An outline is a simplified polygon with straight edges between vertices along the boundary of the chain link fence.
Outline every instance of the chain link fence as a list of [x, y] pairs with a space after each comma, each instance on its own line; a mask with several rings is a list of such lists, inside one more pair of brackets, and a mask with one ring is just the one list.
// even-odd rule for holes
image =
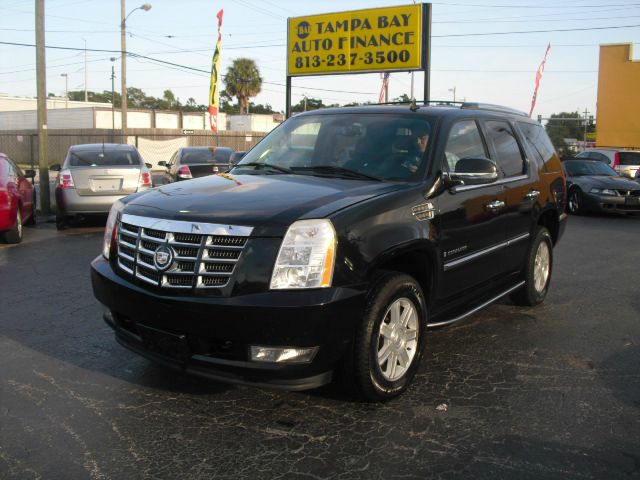
[[[247, 151], [266, 135], [264, 132], [245, 132], [223, 131], [215, 134], [202, 130], [144, 129], [131, 129], [124, 138], [119, 131], [88, 129], [81, 130], [50, 130], [47, 135], [48, 139], [47, 158], [49, 166], [63, 163], [69, 148], [73, 145], [92, 143], [125, 143], [136, 145], [145, 161], [151, 164], [153, 170], [159, 170], [158, 161], [168, 161], [174, 152], [180, 148], [189, 146], [228, 147], [238, 151]], [[33, 130], [0, 132], [0, 151], [24, 168], [37, 169], [39, 154], [38, 132]]]

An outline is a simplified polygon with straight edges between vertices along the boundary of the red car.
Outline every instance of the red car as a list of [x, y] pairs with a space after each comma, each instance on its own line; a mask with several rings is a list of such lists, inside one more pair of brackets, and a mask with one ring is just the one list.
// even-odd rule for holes
[[[19, 243], [22, 238], [22, 224], [35, 224], [35, 194], [33, 185], [27, 178], [20, 168], [15, 165], [5, 154], [0, 153], [0, 236], [8, 243]], [[26, 174], [33, 178], [34, 170], [28, 170]]]

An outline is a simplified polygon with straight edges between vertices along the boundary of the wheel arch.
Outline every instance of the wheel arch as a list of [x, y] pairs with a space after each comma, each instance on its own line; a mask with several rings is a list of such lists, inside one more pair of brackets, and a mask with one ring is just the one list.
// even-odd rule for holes
[[406, 274], [414, 278], [420, 286], [423, 292], [428, 309], [432, 305], [434, 298], [434, 293], [437, 287], [437, 271], [438, 266], [437, 261], [437, 256], [434, 248], [427, 242], [417, 242], [380, 255], [371, 265], [367, 273], [367, 280], [372, 282], [379, 273], [385, 271], [393, 271]]
[[544, 226], [550, 233], [553, 245], [555, 246], [559, 238], [560, 228], [560, 224], [557, 211], [553, 209], [548, 209], [543, 211], [538, 218], [537, 225], [540, 226]]

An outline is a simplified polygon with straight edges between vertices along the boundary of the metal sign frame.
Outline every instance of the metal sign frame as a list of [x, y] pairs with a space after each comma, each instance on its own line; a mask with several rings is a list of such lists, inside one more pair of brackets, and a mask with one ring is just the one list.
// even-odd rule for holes
[[[358, 74], [382, 72], [417, 71], [424, 71], [424, 77], [423, 101], [427, 103], [430, 99], [430, 74], [431, 52], [431, 20], [432, 16], [430, 3], [417, 4], [421, 7], [421, 40], [420, 51], [421, 59], [419, 68], [411, 69], [397, 69], [389, 68], [381, 70], [365, 70], [314, 73], [302, 74], [290, 74], [289, 70], [290, 42], [290, 26], [292, 18], [287, 18], [287, 65], [286, 88], [286, 107], [285, 114], [287, 119], [291, 116], [291, 99], [292, 77], [331, 75]], [[315, 16], [315, 14], [303, 17], [295, 17], [298, 18], [306, 18]], [[397, 6], [390, 7], [380, 7], [383, 8], [393, 8]], [[337, 13], [350, 13], [348, 12], [334, 12]], [[365, 9], [368, 10], [376, 10], [374, 9]]]

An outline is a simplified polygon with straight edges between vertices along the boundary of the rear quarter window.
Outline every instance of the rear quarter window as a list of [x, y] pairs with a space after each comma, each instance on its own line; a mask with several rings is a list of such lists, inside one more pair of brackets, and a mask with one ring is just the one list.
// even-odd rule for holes
[[640, 165], [640, 152], [619, 152], [619, 159], [620, 165]]
[[560, 171], [561, 166], [554, 147], [542, 125], [525, 122], [516, 122], [523, 135], [524, 140], [530, 153], [540, 166], [544, 165], [547, 171]]

